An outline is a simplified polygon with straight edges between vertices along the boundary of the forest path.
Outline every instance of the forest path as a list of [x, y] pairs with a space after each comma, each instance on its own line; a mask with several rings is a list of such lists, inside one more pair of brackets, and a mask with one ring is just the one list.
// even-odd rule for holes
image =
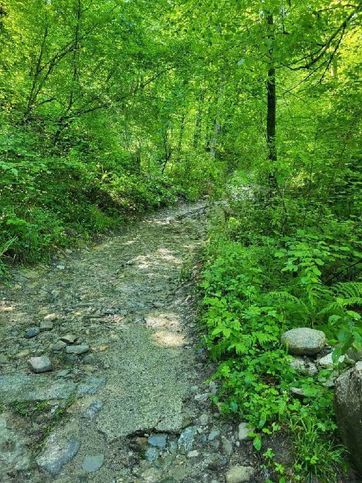
[[[50, 268], [17, 270], [14, 275], [14, 284], [2, 291], [0, 311], [0, 337], [4, 343], [0, 357], [1, 371], [0, 382], [3, 413], [0, 417], [0, 441], [13, 449], [0, 452], [0, 481], [62, 482], [91, 481], [99, 482], [225, 481], [224, 475], [232, 461], [248, 466], [253, 455], [239, 444], [233, 427], [221, 421], [211, 407], [208, 399], [216, 387], [203, 384], [210, 371], [202, 350], [198, 349], [190, 284], [181, 281], [182, 268], [205, 239], [207, 220], [206, 207], [202, 203], [164, 211], [127, 228], [125, 234], [113, 237], [87, 250], [69, 253]], [[43, 355], [51, 359], [52, 371], [34, 375], [28, 368], [28, 358]]]

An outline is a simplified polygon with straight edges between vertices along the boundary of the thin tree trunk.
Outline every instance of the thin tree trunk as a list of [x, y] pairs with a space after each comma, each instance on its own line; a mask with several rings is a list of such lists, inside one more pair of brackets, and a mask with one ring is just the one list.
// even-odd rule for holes
[[267, 137], [268, 159], [273, 162], [277, 161], [276, 136], [276, 110], [277, 106], [276, 89], [276, 70], [274, 65], [273, 50], [274, 30], [273, 32], [274, 23], [272, 15], [267, 15], [268, 33], [268, 37], [270, 41], [269, 56], [269, 65], [267, 79]]

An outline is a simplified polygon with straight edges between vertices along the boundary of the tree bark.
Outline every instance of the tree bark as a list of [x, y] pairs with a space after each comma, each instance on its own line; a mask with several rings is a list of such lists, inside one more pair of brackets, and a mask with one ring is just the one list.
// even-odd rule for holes
[[276, 136], [276, 110], [277, 106], [276, 89], [276, 70], [274, 66], [273, 51], [273, 46], [274, 34], [273, 30], [274, 24], [273, 15], [267, 15], [268, 33], [268, 38], [270, 42], [269, 55], [269, 65], [267, 77], [267, 137], [268, 159], [273, 162], [277, 161]]

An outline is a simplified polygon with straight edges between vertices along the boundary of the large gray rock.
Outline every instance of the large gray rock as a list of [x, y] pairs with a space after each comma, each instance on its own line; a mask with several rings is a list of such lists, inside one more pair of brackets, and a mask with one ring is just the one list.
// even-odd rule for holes
[[311, 355], [318, 354], [323, 348], [326, 344], [326, 337], [324, 332], [317, 330], [309, 328], [296, 328], [288, 331], [283, 334], [281, 340], [283, 344], [287, 347], [289, 353], [296, 355]]
[[336, 381], [335, 398], [335, 405], [337, 420], [342, 439], [349, 450], [353, 462], [358, 472], [362, 475], [362, 360], [351, 369], [343, 373]]

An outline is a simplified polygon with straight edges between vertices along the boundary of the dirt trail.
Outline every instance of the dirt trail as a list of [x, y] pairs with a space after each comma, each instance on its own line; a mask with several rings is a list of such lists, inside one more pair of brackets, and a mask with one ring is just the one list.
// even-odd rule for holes
[[[63, 482], [91, 481], [98, 482], [156, 482], [161, 481], [210, 482], [225, 481], [225, 475], [233, 463], [249, 469], [251, 481], [259, 481], [253, 469], [253, 456], [247, 445], [239, 441], [234, 427], [220, 421], [208, 402], [216, 387], [204, 383], [210, 369], [197, 345], [194, 316], [189, 286], [180, 280], [182, 268], [205, 238], [206, 217], [204, 204], [196, 204], [162, 212], [132, 226], [122, 235], [113, 237], [91, 249], [68, 253], [52, 266], [15, 272], [12, 286], [2, 289], [0, 311], [0, 336], [3, 343], [0, 354], [0, 399], [2, 403], [0, 419], [0, 481]], [[42, 355], [50, 357], [53, 370], [40, 374], [33, 374], [28, 367], [29, 357]]]

